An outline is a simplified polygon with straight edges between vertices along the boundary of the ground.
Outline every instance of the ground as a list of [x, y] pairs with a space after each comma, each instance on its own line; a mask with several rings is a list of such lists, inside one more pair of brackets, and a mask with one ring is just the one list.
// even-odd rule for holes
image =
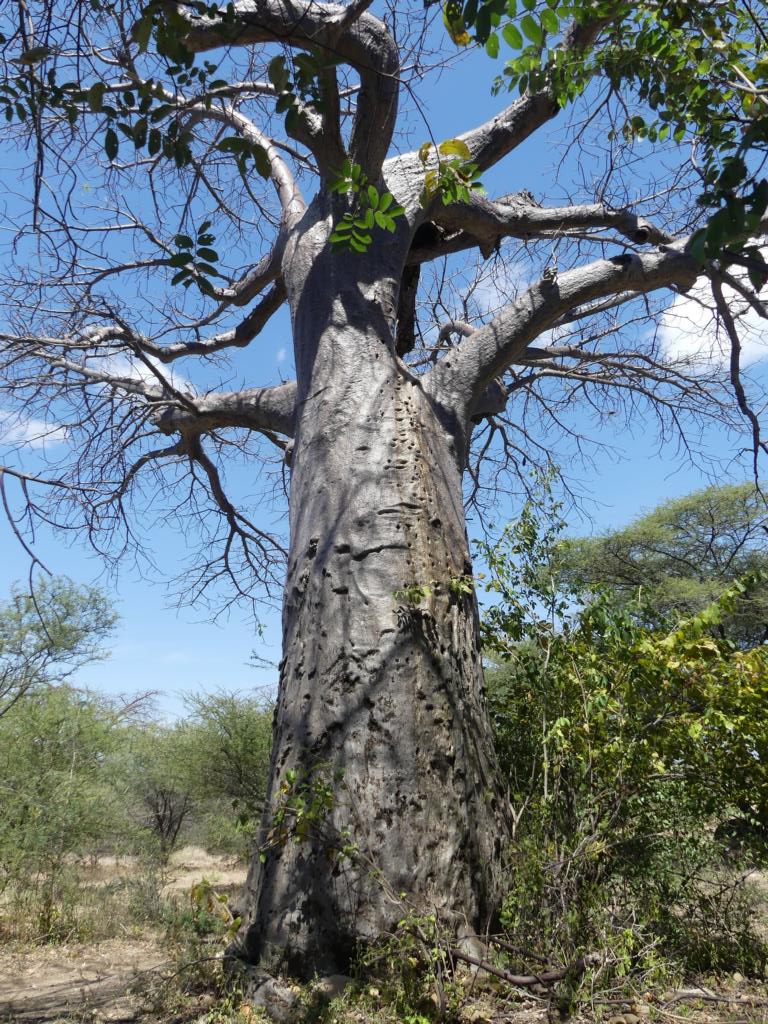
[[[162, 1016], [163, 990], [179, 970], [178, 943], [170, 949], [165, 929], [154, 927], [139, 931], [124, 926], [125, 937], [95, 939], [89, 942], [67, 942], [45, 945], [14, 942], [0, 947], [0, 1021], [98, 1020], [115, 1022]], [[172, 856], [162, 887], [162, 895], [182, 913], [190, 906], [190, 894], [194, 884], [206, 879], [220, 892], [235, 892], [245, 881], [246, 868], [223, 856], [213, 856], [197, 847], [186, 847]], [[96, 889], [138, 879], [141, 869], [135, 858], [103, 857], [80, 867], [82, 881]], [[201, 996], [187, 1009], [203, 1012], [209, 999]]]
[[[116, 924], [125, 935], [46, 944], [12, 941], [0, 947], [0, 1024], [35, 1021], [62, 1024], [119, 1024], [257, 1024], [268, 1019], [258, 997], [227, 998], [215, 993], [223, 946], [222, 927], [213, 937], [198, 927], [201, 909], [218, 913], [216, 898], [206, 903], [209, 882], [217, 893], [233, 894], [245, 879], [245, 868], [222, 856], [213, 856], [196, 847], [186, 847], [174, 855], [162, 882], [163, 905], [176, 915], [171, 922], [138, 929]], [[581, 1024], [768, 1024], [768, 984], [732, 974], [701, 979], [666, 991], [602, 992], [581, 1004], [573, 1021]], [[429, 1024], [440, 999], [438, 984], [415, 1009], [400, 1002], [380, 982], [336, 978], [302, 988], [277, 983], [270, 1009], [280, 1020], [323, 1024]], [[441, 993], [453, 1002], [457, 1024], [554, 1024], [560, 1016], [545, 993], [512, 988], [497, 978], [465, 970]], [[82, 883], [98, 892], [138, 878], [141, 866], [129, 858], [119, 859], [103, 857], [80, 867]]]

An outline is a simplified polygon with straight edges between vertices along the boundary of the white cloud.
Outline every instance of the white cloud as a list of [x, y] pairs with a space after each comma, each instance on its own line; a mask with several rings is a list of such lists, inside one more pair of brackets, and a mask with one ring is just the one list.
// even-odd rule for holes
[[522, 262], [512, 262], [494, 261], [485, 267], [472, 287], [471, 295], [481, 315], [492, 315], [511, 302], [531, 284], [531, 267]]
[[[727, 365], [730, 358], [730, 344], [725, 330], [717, 324], [711, 291], [706, 283], [700, 283], [684, 295], [678, 295], [672, 304], [663, 312], [659, 326], [659, 338], [665, 355], [672, 359], [685, 359], [694, 369]], [[740, 363], [743, 367], [768, 357], [768, 321], [761, 318], [742, 296], [726, 285], [722, 291], [736, 319], [741, 345]]]
[[282, 363], [286, 360], [287, 352], [285, 347], [281, 347], [276, 354], [276, 360], [278, 364]]
[[171, 367], [165, 366], [152, 357], [148, 357], [148, 362], [157, 370], [157, 374], [145, 362], [133, 359], [126, 355], [98, 356], [89, 360], [88, 364], [93, 370], [97, 370], [102, 373], [128, 378], [149, 386], [159, 386], [163, 379], [176, 390], [190, 395], [194, 395], [198, 392], [190, 380], [177, 372]]
[[31, 417], [25, 418], [21, 414], [0, 410], [0, 444], [7, 445], [20, 445], [33, 448], [39, 448], [64, 441], [68, 435], [65, 427], [39, 419]]

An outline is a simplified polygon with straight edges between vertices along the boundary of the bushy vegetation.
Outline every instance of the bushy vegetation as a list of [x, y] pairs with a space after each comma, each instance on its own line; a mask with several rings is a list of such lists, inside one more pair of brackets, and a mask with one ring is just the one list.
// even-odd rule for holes
[[[271, 731], [271, 706], [261, 698], [221, 692], [190, 697], [183, 719], [170, 723], [154, 720], [147, 700], [128, 704], [76, 689], [69, 677], [76, 666], [101, 656], [101, 642], [115, 620], [107, 601], [98, 591], [78, 587], [59, 579], [30, 597], [16, 591], [0, 612], [0, 656], [3, 660], [5, 702], [0, 715], [0, 925], [6, 934], [51, 941], [73, 936], [86, 937], [116, 927], [116, 921], [143, 922], [167, 918], [170, 912], [160, 897], [165, 865], [179, 843], [194, 843], [208, 850], [245, 858], [251, 849], [265, 791]], [[87, 881], [88, 868], [102, 856], [133, 866], [99, 888]]]
[[[582, 586], [568, 570], [569, 554], [556, 504], [546, 503], [536, 511], [530, 504], [497, 544], [483, 548], [491, 572], [487, 587], [496, 600], [483, 619], [486, 649], [496, 664], [487, 677], [497, 745], [515, 821], [509, 888], [501, 916], [512, 941], [538, 955], [570, 962], [585, 951], [602, 950], [602, 969], [620, 973], [675, 964], [683, 971], [736, 970], [761, 974], [766, 951], [754, 932], [749, 889], [741, 869], [748, 859], [763, 858], [768, 826], [768, 646], [745, 649], [721, 629], [763, 584], [756, 573], [728, 583], [718, 599], [690, 616], [687, 607], [649, 605], [641, 589], [631, 596], [625, 588]], [[729, 844], [728, 836], [736, 833], [743, 842]]]

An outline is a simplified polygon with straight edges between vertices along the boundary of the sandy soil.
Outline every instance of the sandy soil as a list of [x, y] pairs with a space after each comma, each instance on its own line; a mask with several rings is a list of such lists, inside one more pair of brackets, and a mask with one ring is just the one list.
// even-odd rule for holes
[[[107, 940], [87, 945], [69, 944], [18, 949], [0, 948], [0, 1022], [61, 1020], [75, 1016], [79, 1020], [117, 1022], [135, 1020], [147, 1010], [146, 997], [138, 993], [152, 987], [152, 980], [161, 978], [169, 961], [168, 953], [159, 937], [148, 935]], [[246, 869], [225, 857], [213, 856], [196, 847], [186, 847], [173, 855], [169, 868], [165, 893], [184, 893], [204, 877], [220, 890], [236, 891], [245, 881]], [[132, 858], [117, 859], [105, 857], [83, 866], [84, 882], [97, 886], [138, 874], [139, 866]]]
[[141, 1000], [130, 994], [131, 987], [149, 972], [162, 968], [167, 958], [158, 940], [146, 938], [129, 940], [115, 939], [88, 946], [70, 945], [31, 948], [23, 951], [0, 951], [0, 1019], [8, 1021], [53, 1020], [75, 1013], [111, 1022], [133, 1020], [142, 1009]]

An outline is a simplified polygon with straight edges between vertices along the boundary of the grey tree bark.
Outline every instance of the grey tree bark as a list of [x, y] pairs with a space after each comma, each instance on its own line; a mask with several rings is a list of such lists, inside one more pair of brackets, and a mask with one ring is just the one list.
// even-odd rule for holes
[[[247, 881], [242, 950], [247, 959], [307, 976], [345, 971], [360, 945], [388, 932], [408, 913], [435, 914], [457, 934], [483, 934], [498, 909], [498, 881], [507, 833], [507, 813], [483, 697], [477, 608], [463, 507], [462, 480], [473, 416], [483, 406], [492, 377], [510, 357], [495, 351], [498, 342], [523, 350], [565, 304], [573, 305], [566, 278], [554, 297], [546, 286], [518, 311], [520, 326], [476, 333], [469, 349], [439, 363], [427, 377], [417, 377], [397, 356], [393, 310], [412, 235], [405, 225], [386, 249], [360, 254], [336, 252], [326, 243], [335, 216], [322, 196], [303, 213], [287, 243], [282, 275], [291, 305], [297, 373], [290, 501], [290, 543], [283, 609], [283, 649], [268, 800], [256, 856]], [[600, 294], [629, 268], [608, 262], [574, 281], [581, 302]], [[403, 178], [391, 187], [402, 196], [409, 186]], [[641, 269], [642, 280], [651, 281], [654, 265]], [[321, 797], [325, 785], [334, 790], [326, 804]], [[471, 369], [461, 365], [462, 358], [478, 359]]]

